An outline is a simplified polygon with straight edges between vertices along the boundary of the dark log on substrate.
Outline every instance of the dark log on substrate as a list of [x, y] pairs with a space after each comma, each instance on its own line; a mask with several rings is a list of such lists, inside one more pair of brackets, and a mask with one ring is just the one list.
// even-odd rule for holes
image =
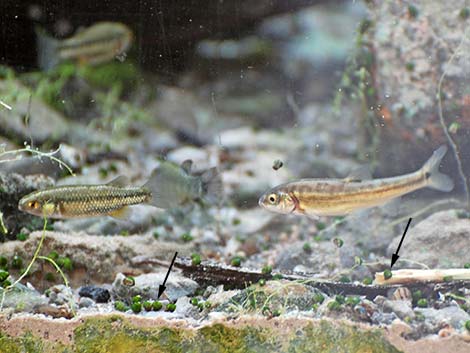
[[[408, 288], [411, 292], [420, 291], [424, 297], [431, 299], [437, 299], [441, 294], [450, 293], [456, 293], [470, 287], [470, 281], [466, 280], [457, 280], [444, 282], [420, 281], [408, 282], [404, 284], [383, 284], [365, 285], [358, 283], [345, 283], [319, 279], [315, 279], [307, 274], [303, 275], [298, 275], [262, 273], [263, 272], [228, 266], [212, 261], [204, 261], [200, 264], [196, 265], [192, 264], [190, 259], [184, 258], [179, 258], [174, 262], [174, 267], [182, 272], [183, 275], [194, 280], [203, 287], [223, 285], [225, 289], [242, 289], [246, 288], [250, 285], [258, 282], [262, 279], [266, 280], [279, 279], [290, 281], [297, 281], [317, 289], [331, 296], [340, 294], [346, 296], [350, 295], [361, 296], [371, 300], [378, 296], [390, 297], [398, 289], [404, 287]], [[147, 258], [137, 258], [133, 261], [136, 266], [146, 265], [168, 267], [169, 263], [160, 260]]]
[[[470, 41], [469, 37], [470, 11], [465, 0], [438, 1], [416, 0], [411, 2], [407, 1], [367, 1], [370, 12], [370, 22], [363, 38], [363, 48], [370, 57], [365, 86], [368, 94], [366, 105], [369, 117], [363, 118], [366, 143], [370, 147], [369, 151], [377, 158], [380, 175], [392, 175], [419, 168], [423, 163], [439, 145], [446, 144], [451, 147], [440, 120], [440, 112], [442, 106], [442, 118], [449, 135], [456, 143], [465, 174], [470, 175], [470, 93], [469, 89], [470, 55]], [[463, 181], [451, 156], [441, 168], [447, 173], [452, 175], [457, 183]]]
[[[88, 26], [99, 21], [120, 21], [130, 26], [136, 35], [135, 48], [139, 63], [150, 69], [159, 70], [166, 68], [174, 69], [184, 65], [184, 59], [191, 54], [196, 43], [205, 38], [237, 38], [250, 30], [263, 19], [269, 16], [297, 10], [303, 7], [324, 3], [342, 3], [337, 0], [242, 0], [207, 0], [202, 2], [197, 0], [174, 1], [170, 0], [121, 0], [103, 1], [87, 0], [73, 1], [51, 0], [35, 1], [1, 0], [0, 5], [0, 63], [27, 69], [35, 67], [36, 59], [34, 24], [39, 24], [57, 36], [67, 36], [80, 26]], [[31, 19], [36, 18], [36, 22]]]

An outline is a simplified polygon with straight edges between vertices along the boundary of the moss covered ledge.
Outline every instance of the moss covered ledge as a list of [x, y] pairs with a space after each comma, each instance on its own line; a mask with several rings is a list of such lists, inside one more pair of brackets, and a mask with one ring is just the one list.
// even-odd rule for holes
[[390, 344], [383, 335], [383, 331], [363, 325], [327, 320], [317, 320], [306, 318], [278, 318], [268, 319], [260, 317], [253, 318], [243, 317], [237, 320], [221, 321], [194, 327], [181, 320], [167, 320], [160, 318], [148, 318], [126, 315], [94, 315], [67, 321], [62, 319], [56, 320], [29, 316], [15, 317], [9, 320], [5, 317], [0, 317], [0, 352], [81, 352], [85, 353], [124, 352], [206, 353], [217, 352], [293, 352], [297, 353], [308, 352], [388, 353], [401, 352]]

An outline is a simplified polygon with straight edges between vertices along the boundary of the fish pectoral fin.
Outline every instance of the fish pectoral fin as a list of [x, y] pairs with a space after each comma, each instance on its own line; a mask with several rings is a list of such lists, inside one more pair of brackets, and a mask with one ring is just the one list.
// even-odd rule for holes
[[309, 219], [313, 221], [318, 221], [320, 218], [321, 217], [317, 214], [311, 212], [301, 211], [300, 214], [304, 215]]
[[108, 215], [114, 218], [122, 220], [128, 220], [132, 212], [130, 207], [128, 206], [126, 206], [119, 209], [109, 212]]
[[114, 179], [113, 179], [105, 185], [114, 186], [124, 187], [129, 185], [129, 180], [126, 176], [120, 175], [122, 176], [119, 176]]
[[369, 165], [363, 165], [351, 171], [344, 179], [345, 182], [359, 182], [363, 180], [368, 180], [372, 179], [372, 176]]

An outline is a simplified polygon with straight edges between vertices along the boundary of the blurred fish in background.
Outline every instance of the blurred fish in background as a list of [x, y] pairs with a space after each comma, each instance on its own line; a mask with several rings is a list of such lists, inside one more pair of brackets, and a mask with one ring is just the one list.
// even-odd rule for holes
[[115, 22], [99, 22], [85, 29], [78, 30], [76, 34], [69, 38], [62, 40], [55, 39], [47, 34], [45, 30], [40, 27], [36, 27], [38, 50], [38, 63], [40, 68], [44, 70], [49, 70], [53, 68], [58, 64], [66, 60], [72, 60], [82, 64], [96, 65], [117, 58], [124, 61], [126, 53], [132, 44], [133, 38], [133, 31], [123, 23]]

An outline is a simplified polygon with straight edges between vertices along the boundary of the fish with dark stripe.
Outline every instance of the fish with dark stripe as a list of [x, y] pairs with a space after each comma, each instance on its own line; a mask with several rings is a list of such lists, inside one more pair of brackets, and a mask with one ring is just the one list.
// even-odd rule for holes
[[345, 215], [357, 210], [381, 205], [393, 199], [421, 188], [428, 187], [447, 192], [453, 189], [454, 183], [448, 176], [439, 172], [439, 165], [447, 151], [447, 146], [441, 146], [433, 154], [423, 167], [416, 172], [400, 176], [371, 180], [358, 175], [352, 175], [344, 179], [302, 179], [277, 186], [261, 196], [259, 200], [259, 205], [270, 211], [285, 214], [299, 214], [306, 215], [311, 217]]
[[99, 22], [89, 27], [81, 30], [71, 37], [63, 40], [58, 40], [47, 35], [43, 29], [39, 28], [36, 29], [38, 41], [38, 59], [39, 65], [42, 69], [49, 70], [61, 62], [67, 60], [72, 60], [82, 64], [96, 65], [105, 62], [109, 61], [126, 53], [132, 44], [133, 36], [133, 32], [124, 24], [116, 22]]
[[19, 202], [19, 209], [33, 215], [59, 219], [109, 215], [118, 218], [126, 218], [129, 212], [129, 206], [143, 203], [164, 209], [176, 208], [186, 203], [201, 200], [211, 201], [220, 197], [222, 190], [222, 183], [217, 168], [212, 168], [200, 175], [191, 175], [191, 166], [192, 162], [188, 160], [179, 166], [167, 161], [162, 161], [158, 167], [153, 171], [148, 181], [142, 187], [129, 186], [125, 177], [119, 177], [107, 184], [97, 185], [65, 185], [37, 191], [23, 197]]

